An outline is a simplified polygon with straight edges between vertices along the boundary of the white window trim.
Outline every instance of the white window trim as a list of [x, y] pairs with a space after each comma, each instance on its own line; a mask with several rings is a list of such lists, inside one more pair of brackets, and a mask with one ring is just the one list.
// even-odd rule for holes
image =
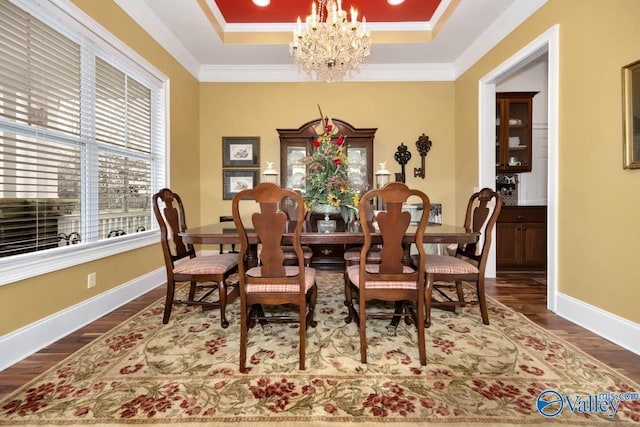
[[[164, 177], [159, 177], [158, 184], [160, 188], [168, 184], [169, 167], [168, 119], [169, 115], [169, 79], [134, 51], [107, 31], [68, 0], [12, 0], [12, 2], [33, 14], [46, 23], [59, 30], [61, 25], [69, 26], [82, 33], [103, 48], [111, 52], [139, 72], [141, 77], [148, 81], [152, 79], [160, 85], [165, 107], [165, 124], [163, 129], [165, 142], [164, 163]], [[159, 230], [151, 230], [120, 237], [116, 241], [104, 240], [18, 255], [0, 259], [0, 286], [93, 261], [159, 243]]]

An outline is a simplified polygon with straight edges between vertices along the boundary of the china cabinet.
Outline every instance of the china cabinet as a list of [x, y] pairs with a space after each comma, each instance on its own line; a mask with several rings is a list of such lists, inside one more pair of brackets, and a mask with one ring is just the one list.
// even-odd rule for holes
[[[311, 154], [314, 148], [313, 141], [317, 136], [313, 129], [320, 123], [320, 118], [304, 124], [296, 129], [277, 129], [280, 140], [280, 160], [281, 170], [280, 174], [281, 186], [304, 192], [305, 188], [306, 166], [300, 161], [305, 157]], [[339, 129], [334, 136], [335, 140], [340, 136], [346, 137], [347, 155], [349, 159], [349, 176], [352, 184], [363, 193], [374, 186], [373, 175], [373, 144], [376, 128], [355, 128], [347, 122], [333, 118], [331, 123]], [[312, 246], [313, 251], [312, 266], [323, 268], [344, 268], [344, 245], [325, 244]], [[331, 215], [331, 219], [336, 219], [338, 231], [345, 230], [341, 215]], [[319, 214], [311, 214], [311, 220], [312, 228], [316, 226], [317, 220], [324, 217]]]
[[[311, 154], [313, 149], [313, 141], [317, 136], [313, 128], [320, 123], [319, 119], [304, 124], [296, 129], [277, 129], [280, 140], [281, 187], [304, 191], [305, 187], [306, 166], [299, 161]], [[337, 140], [338, 136], [346, 136], [347, 153], [349, 160], [349, 175], [352, 183], [363, 191], [372, 188], [373, 182], [373, 144], [376, 128], [355, 128], [347, 122], [337, 119], [332, 119], [332, 124], [339, 129], [333, 138]]]
[[532, 166], [532, 101], [537, 92], [498, 92], [496, 96], [496, 173], [531, 172]]

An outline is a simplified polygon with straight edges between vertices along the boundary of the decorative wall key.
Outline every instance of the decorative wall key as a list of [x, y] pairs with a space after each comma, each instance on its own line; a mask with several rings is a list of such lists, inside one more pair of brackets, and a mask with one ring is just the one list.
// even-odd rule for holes
[[405, 166], [411, 158], [411, 154], [408, 150], [408, 147], [401, 143], [401, 145], [397, 147], [398, 151], [395, 153], [394, 158], [401, 166], [401, 173], [396, 175], [396, 182], [406, 183]]
[[419, 177], [423, 179], [425, 178], [425, 174], [426, 170], [425, 165], [425, 159], [432, 146], [432, 141], [423, 133], [416, 142], [416, 146], [419, 153], [421, 157], [421, 168], [414, 168], [414, 177]]

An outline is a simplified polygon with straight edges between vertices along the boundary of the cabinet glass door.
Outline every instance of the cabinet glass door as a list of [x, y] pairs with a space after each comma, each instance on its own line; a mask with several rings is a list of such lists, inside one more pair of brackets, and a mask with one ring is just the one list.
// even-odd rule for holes
[[509, 100], [508, 104], [508, 123], [504, 124], [508, 126], [508, 144], [507, 165], [510, 167], [530, 169], [531, 165], [529, 164], [530, 158], [529, 154], [531, 133], [529, 120], [530, 114], [530, 103], [526, 101]]
[[530, 172], [532, 167], [532, 99], [536, 92], [504, 92], [496, 94], [496, 168], [498, 173], [507, 173]]
[[367, 176], [367, 147], [353, 147], [349, 146], [347, 149], [347, 154], [349, 162], [349, 177], [352, 183], [352, 185], [362, 192], [366, 190], [368, 177]]
[[307, 154], [305, 146], [286, 146], [286, 153], [287, 162], [286, 171], [286, 179], [283, 183], [286, 188], [297, 190], [304, 191], [306, 187], [305, 183], [306, 171], [306, 166], [300, 162]]

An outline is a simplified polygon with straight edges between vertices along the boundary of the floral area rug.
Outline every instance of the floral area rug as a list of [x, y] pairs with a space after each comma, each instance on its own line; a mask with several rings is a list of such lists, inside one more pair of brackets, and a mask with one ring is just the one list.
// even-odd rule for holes
[[[248, 374], [238, 374], [239, 334], [239, 309], [237, 300], [228, 308], [229, 329], [219, 328], [219, 312], [181, 306], [175, 307], [169, 324], [162, 325], [163, 300], [159, 300], [0, 402], [0, 425], [109, 425], [126, 424], [185, 425], [195, 423], [217, 426], [314, 426], [377, 425], [404, 426], [440, 423], [451, 425], [501, 424], [506, 425], [597, 425], [610, 423], [629, 424], [640, 422], [639, 386], [566, 342], [536, 326], [525, 317], [489, 298], [490, 325], [482, 325], [477, 306], [468, 306], [459, 314], [433, 309], [432, 326], [426, 332], [428, 363], [425, 368], [419, 365], [415, 327], [401, 322], [394, 337], [388, 333], [388, 320], [368, 319], [368, 365], [359, 363], [359, 338], [357, 324], [344, 324], [343, 279], [340, 273], [318, 272], [317, 327], [308, 331], [307, 370], [298, 371], [298, 334], [296, 325], [272, 324], [268, 335], [259, 325], [249, 331]], [[623, 393], [614, 412], [602, 399]]]

